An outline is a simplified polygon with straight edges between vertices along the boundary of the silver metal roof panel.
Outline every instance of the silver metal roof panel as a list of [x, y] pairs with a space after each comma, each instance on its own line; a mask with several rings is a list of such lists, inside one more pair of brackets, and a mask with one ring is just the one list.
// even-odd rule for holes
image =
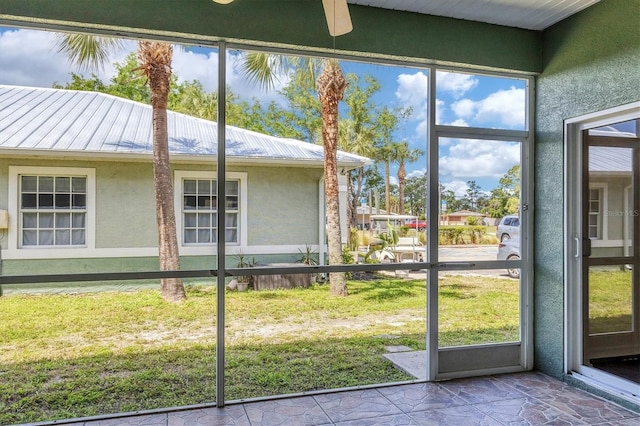
[[[152, 136], [152, 111], [151, 106], [102, 93], [0, 85], [0, 148], [82, 153], [93, 156], [97, 153], [126, 153], [151, 154], [153, 149]], [[259, 161], [281, 160], [294, 162], [305, 161], [321, 164], [323, 157], [323, 147], [310, 143], [267, 135], [227, 125], [226, 134], [226, 152], [228, 158], [240, 158]], [[217, 123], [174, 112], [168, 111], [167, 116], [170, 154], [177, 156], [215, 156], [217, 152]], [[369, 159], [356, 155], [339, 151], [338, 156], [339, 163], [356, 167], [368, 163]]]

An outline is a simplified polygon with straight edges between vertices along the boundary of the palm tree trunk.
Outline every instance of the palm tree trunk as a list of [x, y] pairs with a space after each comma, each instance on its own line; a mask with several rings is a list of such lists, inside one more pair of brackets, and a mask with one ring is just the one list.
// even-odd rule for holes
[[[327, 214], [327, 229], [329, 265], [342, 264], [342, 249], [339, 207], [339, 195], [337, 157], [338, 135], [338, 103], [342, 99], [347, 82], [339, 67], [335, 61], [325, 60], [323, 71], [317, 81], [317, 90], [322, 109], [322, 116], [323, 120], [322, 133], [324, 152], [325, 193]], [[330, 273], [330, 294], [334, 296], [344, 296], [348, 295], [345, 273]]]
[[349, 194], [349, 198], [347, 202], [347, 221], [348, 219], [347, 228], [356, 227], [357, 223], [357, 215], [358, 195], [355, 191], [353, 185], [352, 174], [355, 171], [349, 171], [347, 175], [347, 193]]
[[[171, 59], [172, 53], [171, 46], [160, 43], [140, 42], [139, 49], [140, 67], [148, 78], [151, 91], [151, 102], [153, 113], [153, 161], [156, 214], [159, 244], [159, 257], [160, 269], [164, 271], [180, 270], [180, 263], [177, 236], [168, 142], [167, 115], [167, 104], [171, 74]], [[186, 298], [182, 280], [178, 278], [163, 278], [161, 282], [161, 294], [164, 300], [175, 302]]]
[[402, 163], [401, 161], [397, 175], [399, 183], [399, 214], [404, 214], [404, 189], [406, 177], [406, 173], [403, 161]]

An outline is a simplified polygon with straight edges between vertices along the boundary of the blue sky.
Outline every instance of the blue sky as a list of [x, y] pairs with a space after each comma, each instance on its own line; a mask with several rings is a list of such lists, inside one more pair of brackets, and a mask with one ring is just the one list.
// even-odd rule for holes
[[[522, 130], [524, 126], [525, 81], [516, 79], [509, 79], [459, 73], [439, 72], [437, 77], [438, 89], [436, 95], [436, 119], [439, 124]], [[70, 64], [55, 48], [55, 33], [42, 31], [4, 28], [0, 30], [0, 84], [49, 87], [55, 82], [62, 84], [70, 80], [70, 72], [86, 74]], [[383, 87], [374, 99], [380, 105], [409, 107], [413, 108], [413, 115], [401, 125], [393, 138], [398, 141], [407, 140], [411, 146], [425, 151], [427, 134], [428, 71], [424, 69], [352, 62], [342, 62], [344, 73], [372, 74]], [[495, 187], [499, 178], [511, 167], [520, 162], [517, 144], [484, 142], [471, 140], [442, 140], [440, 147], [441, 182], [460, 195], [464, 194], [467, 180], [474, 180], [487, 192]], [[203, 48], [174, 49], [173, 71], [183, 80], [199, 80], [207, 91], [217, 90], [218, 51]], [[250, 85], [241, 74], [236, 52], [229, 52], [227, 63], [227, 80], [234, 93], [246, 99], [257, 98], [262, 101], [281, 100], [276, 89], [266, 92]], [[426, 170], [425, 156], [407, 167], [409, 173], [420, 173]], [[106, 82], [114, 73], [113, 67], [108, 65], [101, 70], [93, 71]], [[128, 52], [124, 51], [112, 58], [114, 62], [122, 61]], [[136, 43], [128, 40], [126, 50], [135, 51]], [[391, 169], [392, 176], [397, 173], [397, 165]], [[285, 76], [279, 86], [287, 84]]]

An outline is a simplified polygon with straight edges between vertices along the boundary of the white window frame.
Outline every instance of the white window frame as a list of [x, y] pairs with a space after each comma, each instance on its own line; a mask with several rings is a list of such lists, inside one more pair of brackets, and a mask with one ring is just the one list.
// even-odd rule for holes
[[[608, 241], [608, 221], [605, 214], [608, 210], [608, 183], [591, 183], [589, 186], [589, 190], [597, 190], [600, 196], [599, 203], [598, 220], [597, 231], [598, 237], [590, 237], [592, 241], [592, 244], [596, 243], [596, 246], [600, 246], [599, 242]], [[588, 202], [592, 202], [590, 198]]]
[[[20, 252], [25, 253], [24, 258], [54, 256], [64, 250], [86, 250], [95, 248], [95, 217], [96, 213], [95, 202], [96, 188], [95, 169], [91, 168], [59, 167], [19, 166], [9, 166], [8, 187], [8, 201], [7, 205], [9, 214], [8, 249], [10, 253]], [[81, 176], [86, 177], [86, 207], [85, 230], [85, 245], [54, 246], [21, 246], [21, 234], [22, 228], [20, 202], [20, 177], [23, 175], [46, 176]]]
[[[216, 171], [198, 171], [176, 170], [174, 173], [174, 205], [179, 246], [179, 253], [182, 255], [207, 255], [215, 254], [215, 249], [218, 245], [214, 243], [208, 244], [184, 244], [184, 237], [183, 210], [183, 181], [186, 179], [209, 179], [216, 180], [217, 176]], [[247, 223], [248, 225], [247, 212], [248, 201], [247, 192], [247, 173], [243, 172], [226, 172], [226, 180], [235, 180], [239, 182], [238, 229], [238, 239], [237, 243], [227, 243], [227, 245], [236, 248], [239, 252], [247, 247]]]

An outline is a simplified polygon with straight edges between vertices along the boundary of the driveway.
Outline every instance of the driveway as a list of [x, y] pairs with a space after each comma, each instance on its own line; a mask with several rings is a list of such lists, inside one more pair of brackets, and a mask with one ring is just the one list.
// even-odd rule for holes
[[[497, 258], [498, 249], [497, 245], [465, 245], [461, 246], [439, 246], [439, 262], [462, 262], [495, 261]], [[481, 269], [479, 270], [456, 270], [442, 271], [441, 274], [446, 275], [489, 276], [499, 278], [505, 278], [510, 279], [507, 273], [506, 269]], [[411, 278], [420, 278], [425, 277], [425, 271], [409, 273]]]

